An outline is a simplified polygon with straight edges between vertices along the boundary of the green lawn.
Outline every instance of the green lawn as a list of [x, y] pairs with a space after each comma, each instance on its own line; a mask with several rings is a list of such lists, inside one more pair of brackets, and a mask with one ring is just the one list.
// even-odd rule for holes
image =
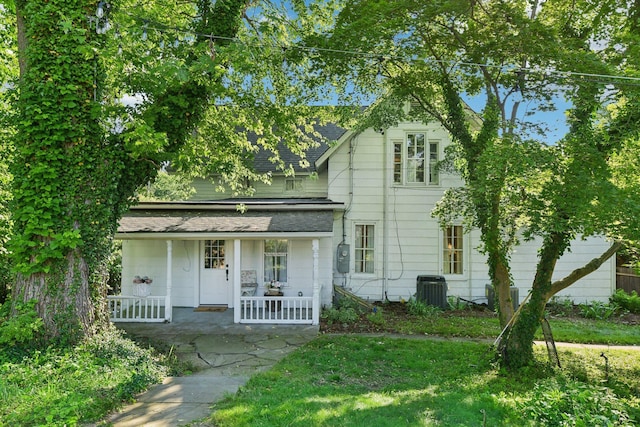
[[[536, 365], [515, 374], [500, 370], [490, 345], [501, 332], [497, 317], [488, 312], [423, 310], [418, 315], [403, 313], [399, 306], [383, 306], [374, 314], [363, 314], [356, 318], [332, 310], [329, 314], [347, 331], [351, 322], [353, 330], [376, 332], [380, 335], [324, 335], [285, 359], [268, 372], [256, 376], [234, 396], [218, 403], [206, 425], [225, 426], [528, 426], [631, 426], [640, 422], [640, 350], [614, 350], [607, 348], [581, 349], [557, 345], [562, 369], [550, 365], [545, 345], [536, 346]], [[549, 318], [555, 340], [559, 342], [640, 345], [640, 327], [613, 321], [553, 316]], [[544, 339], [540, 331], [536, 339]]]
[[[563, 342], [618, 345], [640, 345], [640, 327], [636, 327], [618, 323], [611, 320], [595, 320], [580, 318], [570, 318], [550, 317], [549, 321], [555, 341]], [[436, 315], [423, 317], [415, 316], [408, 319], [396, 320], [392, 328], [404, 334], [419, 335], [493, 339], [499, 335], [501, 331], [497, 317], [452, 316]], [[536, 339], [544, 339], [541, 331], [539, 329]]]
[[[514, 375], [498, 370], [488, 344], [442, 340], [326, 335], [320, 337], [285, 359], [268, 372], [255, 376], [237, 394], [216, 405], [208, 424], [219, 426], [443, 426], [635, 425], [631, 418], [640, 419], [638, 397], [640, 382], [640, 353], [631, 350], [607, 351], [610, 363], [607, 373], [600, 350], [560, 350], [561, 360], [567, 367], [562, 370], [552, 370], [546, 362], [546, 348], [537, 345], [538, 365], [534, 368]], [[568, 413], [577, 424], [562, 424], [563, 413]], [[601, 418], [599, 424], [593, 424], [595, 416], [619, 421], [608, 424]], [[580, 416], [587, 423], [579, 425]]]
[[[536, 346], [537, 364], [515, 375], [499, 370], [490, 346], [500, 331], [495, 315], [430, 311], [420, 316], [394, 316], [390, 309], [374, 315], [366, 315], [355, 323], [368, 321], [384, 330], [405, 333], [394, 338], [378, 336], [323, 335], [287, 357], [267, 372], [255, 376], [235, 395], [218, 404], [211, 418], [205, 424], [220, 426], [456, 426], [574, 426], [614, 426], [637, 425], [640, 421], [640, 351], [603, 349], [590, 350], [559, 347], [562, 369], [549, 367], [545, 346]], [[4, 344], [0, 351], [0, 427], [18, 425], [75, 425], [99, 420], [173, 369], [172, 375], [189, 368], [175, 359], [141, 347], [113, 329], [73, 348], [39, 349]], [[640, 327], [611, 321], [550, 317], [556, 341], [615, 344], [640, 344]], [[5, 324], [5, 330], [11, 331], [11, 325]]]

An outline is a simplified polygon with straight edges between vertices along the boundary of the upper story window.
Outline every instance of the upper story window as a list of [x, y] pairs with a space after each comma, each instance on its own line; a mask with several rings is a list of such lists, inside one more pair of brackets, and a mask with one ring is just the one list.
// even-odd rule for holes
[[438, 174], [436, 169], [436, 165], [438, 161], [438, 141], [428, 141], [425, 133], [417, 132], [412, 133], [407, 133], [404, 141], [393, 141], [393, 178], [395, 184], [410, 185], [423, 184], [434, 185], [439, 183]]
[[463, 228], [459, 225], [451, 225], [444, 228], [443, 233], [443, 274], [463, 274]]
[[303, 191], [303, 182], [302, 178], [286, 178], [285, 181], [285, 192], [299, 192]]
[[355, 273], [359, 273], [374, 274], [374, 257], [375, 253], [374, 238], [374, 233], [375, 229], [374, 225], [366, 224], [355, 224], [355, 239], [354, 250], [355, 258]]

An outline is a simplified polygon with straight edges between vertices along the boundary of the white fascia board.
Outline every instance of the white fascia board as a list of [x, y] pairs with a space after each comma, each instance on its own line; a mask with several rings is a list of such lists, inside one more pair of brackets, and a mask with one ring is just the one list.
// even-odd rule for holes
[[355, 136], [357, 132], [350, 130], [343, 134], [341, 138], [333, 145], [315, 162], [315, 167], [317, 171], [324, 163], [326, 163], [331, 156], [342, 144]]

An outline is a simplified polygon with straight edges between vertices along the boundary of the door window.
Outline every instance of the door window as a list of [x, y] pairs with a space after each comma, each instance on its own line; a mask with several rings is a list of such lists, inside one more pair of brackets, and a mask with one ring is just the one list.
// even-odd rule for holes
[[225, 240], [205, 240], [204, 247], [204, 269], [220, 269], [225, 268]]

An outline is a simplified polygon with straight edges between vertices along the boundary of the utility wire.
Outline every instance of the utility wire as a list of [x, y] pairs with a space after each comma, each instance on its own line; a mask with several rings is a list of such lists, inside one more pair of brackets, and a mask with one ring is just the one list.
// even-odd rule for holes
[[[125, 13], [138, 22], [143, 23], [143, 31], [153, 30], [162, 33], [171, 31], [196, 38], [208, 40], [212, 43], [218, 41], [237, 42], [254, 47], [262, 48], [267, 47], [285, 49], [294, 49], [311, 53], [318, 52], [364, 57], [381, 62], [388, 60], [397, 60], [404, 61], [408, 59], [399, 55], [377, 53], [354, 50], [301, 45], [277, 45], [273, 43], [261, 42], [248, 42], [237, 37], [229, 37], [200, 33], [173, 26], [169, 26], [156, 22], [150, 25], [152, 21]], [[610, 74], [588, 73], [583, 72], [533, 68], [525, 68], [513, 65], [500, 65], [476, 62], [426, 58], [421, 61], [454, 66], [461, 66], [483, 68], [489, 68], [508, 72], [532, 74], [540, 74], [546, 76], [554, 76], [562, 78], [579, 78], [602, 79], [590, 81], [605, 84], [617, 81], [635, 83], [640, 85], [640, 77], [626, 76]]]

